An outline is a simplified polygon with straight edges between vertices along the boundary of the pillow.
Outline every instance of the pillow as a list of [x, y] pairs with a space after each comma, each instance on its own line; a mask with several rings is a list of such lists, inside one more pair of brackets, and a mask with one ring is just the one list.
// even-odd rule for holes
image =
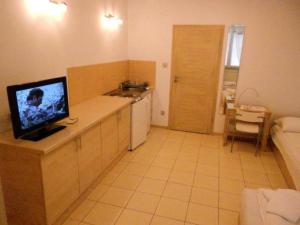
[[279, 125], [282, 129], [283, 132], [300, 132], [300, 118], [298, 117], [283, 117], [276, 120], [275, 119], [275, 123]]

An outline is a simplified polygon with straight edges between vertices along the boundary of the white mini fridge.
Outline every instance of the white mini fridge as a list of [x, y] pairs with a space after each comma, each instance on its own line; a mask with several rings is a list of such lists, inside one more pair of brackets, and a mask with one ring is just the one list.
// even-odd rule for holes
[[148, 130], [148, 117], [147, 119], [148, 114], [147, 109], [148, 100], [146, 97], [142, 99], [133, 103], [132, 105], [132, 109], [131, 134], [131, 148], [129, 149], [133, 150], [146, 141]]

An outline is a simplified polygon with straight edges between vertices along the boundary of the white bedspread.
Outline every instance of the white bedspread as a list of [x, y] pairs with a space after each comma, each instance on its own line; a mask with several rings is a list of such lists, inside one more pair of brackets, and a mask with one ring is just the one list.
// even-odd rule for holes
[[275, 214], [268, 212], [268, 204], [270, 203], [271, 199], [276, 197], [278, 191], [276, 191], [265, 189], [259, 189], [257, 192], [257, 199], [259, 206], [260, 214], [264, 225], [300, 225], [300, 220], [299, 220], [295, 223], [291, 222], [284, 218]]
[[288, 169], [291, 175], [296, 186], [297, 190], [300, 190], [300, 133], [284, 132], [282, 131], [280, 127], [276, 125], [272, 128], [271, 133], [273, 141], [281, 153], [286, 163]]

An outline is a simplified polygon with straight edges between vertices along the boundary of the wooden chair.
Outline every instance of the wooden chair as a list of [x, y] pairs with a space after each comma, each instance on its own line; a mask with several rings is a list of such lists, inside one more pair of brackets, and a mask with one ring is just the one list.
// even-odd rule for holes
[[257, 155], [259, 149], [259, 145], [261, 138], [262, 134], [262, 130], [265, 116], [265, 112], [252, 112], [239, 109], [236, 109], [235, 119], [234, 124], [234, 131], [232, 137], [231, 151], [232, 153], [235, 136], [239, 136], [237, 135], [243, 136], [256, 137], [257, 141], [256, 140], [256, 145], [257, 151], [256, 149], [255, 155]]

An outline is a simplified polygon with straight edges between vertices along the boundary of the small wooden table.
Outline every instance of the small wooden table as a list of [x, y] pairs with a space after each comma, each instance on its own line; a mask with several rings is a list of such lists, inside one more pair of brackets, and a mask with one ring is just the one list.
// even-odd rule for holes
[[266, 149], [269, 133], [271, 122], [271, 117], [272, 113], [267, 109], [265, 107], [265, 110], [261, 109], [264, 107], [249, 106], [245, 107], [246, 106], [237, 106], [233, 103], [227, 103], [225, 118], [224, 130], [223, 137], [223, 146], [227, 145], [228, 141], [228, 136], [233, 135], [233, 134], [230, 129], [231, 125], [234, 121], [237, 107], [239, 107], [244, 110], [246, 110], [252, 112], [263, 112], [265, 113], [265, 117], [264, 122], [262, 134], [261, 146], [260, 150], [265, 151]]

